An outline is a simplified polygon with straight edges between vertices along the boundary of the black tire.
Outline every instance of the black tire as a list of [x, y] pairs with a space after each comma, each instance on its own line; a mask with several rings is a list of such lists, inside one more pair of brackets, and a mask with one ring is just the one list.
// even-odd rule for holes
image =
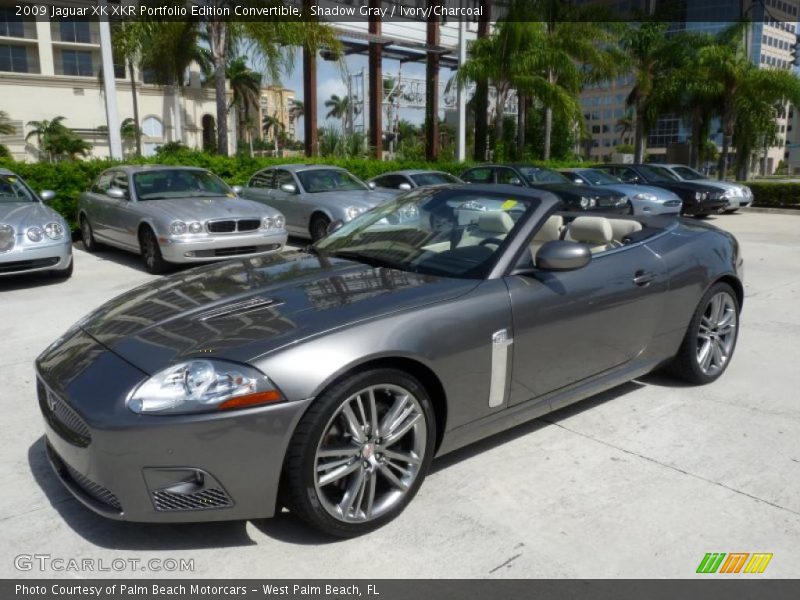
[[[740, 307], [737, 295], [731, 286], [727, 283], [719, 282], [712, 286], [704, 295], [698, 304], [687, 329], [685, 336], [678, 352], [669, 366], [669, 370], [676, 376], [692, 384], [701, 385], [713, 382], [723, 374], [729, 365], [734, 352], [738, 338]], [[712, 373], [704, 371], [700, 363], [699, 355], [700, 350], [701, 322], [708, 311], [711, 301], [719, 294], [724, 294], [730, 301], [735, 313], [732, 342], [726, 359], [722, 367]]]
[[56, 279], [64, 280], [68, 279], [72, 276], [74, 268], [74, 256], [70, 261], [69, 265], [66, 269], [60, 270], [53, 270], [48, 272], [50, 276]]
[[143, 227], [140, 232], [139, 236], [140, 246], [140, 251], [145, 269], [152, 274], [162, 274], [168, 270], [169, 264], [163, 259], [158, 242], [155, 234], [150, 227]]
[[722, 212], [725, 214], [733, 214], [737, 212], [738, 210], [738, 208], [734, 208], [736, 209], [726, 209]]
[[706, 212], [707, 213], [697, 213], [692, 216], [697, 219], [705, 219], [711, 214]]
[[87, 215], [81, 215], [80, 220], [80, 229], [82, 241], [85, 250], [90, 253], [95, 253], [103, 249], [103, 245], [96, 241], [93, 235], [93, 229]]
[[309, 230], [313, 243], [323, 238], [327, 235], [327, 231], [331, 221], [325, 215], [315, 215], [311, 221]]
[[[434, 454], [436, 429], [434, 412], [427, 390], [414, 378], [401, 370], [382, 368], [357, 373], [346, 378], [321, 394], [314, 402], [300, 421], [294, 433], [285, 458], [282, 481], [282, 497], [288, 509], [313, 527], [329, 535], [342, 538], [355, 537], [376, 529], [397, 517], [413, 498], [424, 480]], [[383, 513], [369, 520], [358, 522], [346, 522], [328, 512], [317, 488], [317, 450], [321, 446], [340, 410], [355, 394], [373, 386], [383, 385], [398, 386], [410, 392], [417, 401], [424, 422], [420, 426], [426, 437], [425, 447], [414, 479], [400, 497]], [[358, 452], [354, 461], [368, 465]], [[377, 469], [372, 476], [379, 480]], [[342, 477], [342, 484], [348, 483]], [[335, 489], [340, 483], [331, 486]], [[379, 428], [377, 435], [382, 435]]]

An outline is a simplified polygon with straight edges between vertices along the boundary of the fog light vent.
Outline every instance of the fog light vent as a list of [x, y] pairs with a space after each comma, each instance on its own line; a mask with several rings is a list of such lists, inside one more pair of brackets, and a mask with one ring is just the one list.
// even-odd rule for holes
[[222, 508], [232, 506], [232, 501], [223, 489], [215, 488], [211, 488], [197, 492], [185, 494], [172, 492], [164, 490], [152, 492], [153, 500], [156, 510], [161, 511], [171, 511], [198, 510]]

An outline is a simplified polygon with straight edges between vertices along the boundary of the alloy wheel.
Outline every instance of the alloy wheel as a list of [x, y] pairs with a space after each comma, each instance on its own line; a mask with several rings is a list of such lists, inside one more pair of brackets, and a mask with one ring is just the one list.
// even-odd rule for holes
[[389, 384], [381, 384], [367, 387], [348, 397], [338, 408], [327, 424], [316, 450], [314, 461], [314, 480], [317, 496], [327, 513], [339, 521], [350, 523], [368, 522], [378, 518], [399, 504], [406, 496], [420, 472], [428, 441], [426, 418], [420, 402], [412, 393], [400, 386]]
[[724, 369], [731, 355], [735, 341], [738, 319], [735, 301], [727, 292], [719, 292], [711, 297], [700, 320], [697, 338], [697, 362], [704, 375], [713, 376]]

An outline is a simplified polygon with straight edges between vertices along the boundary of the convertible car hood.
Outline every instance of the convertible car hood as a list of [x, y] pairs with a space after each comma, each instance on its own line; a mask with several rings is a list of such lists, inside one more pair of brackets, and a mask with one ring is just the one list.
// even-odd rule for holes
[[245, 362], [289, 344], [355, 322], [456, 297], [474, 288], [478, 280], [442, 278], [383, 268], [337, 259], [328, 259], [300, 252], [293, 252], [278, 256], [232, 261], [195, 269], [144, 285], [112, 300], [84, 319], [80, 325], [89, 335], [143, 371], [152, 373], [184, 357], [215, 357]]
[[183, 198], [177, 199], [147, 200], [138, 202], [137, 207], [147, 214], [163, 217], [171, 220], [178, 219], [187, 221], [192, 220], [199, 220], [250, 217], [260, 217], [269, 215], [272, 211], [264, 205], [250, 200], [221, 196], [217, 197]]
[[0, 222], [12, 226], [18, 234], [29, 227], [35, 226], [42, 227], [47, 223], [55, 221], [63, 223], [63, 219], [59, 216], [51, 209], [38, 202], [0, 202]]

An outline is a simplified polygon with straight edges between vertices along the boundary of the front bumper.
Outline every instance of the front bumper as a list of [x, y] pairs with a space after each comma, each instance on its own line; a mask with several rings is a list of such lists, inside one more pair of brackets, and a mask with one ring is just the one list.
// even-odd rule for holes
[[635, 215], [662, 215], [673, 214], [677, 215], [681, 213], [683, 202], [678, 198], [667, 200], [645, 200], [633, 198], [631, 200], [633, 206]]
[[65, 240], [54, 242], [25, 243], [19, 240], [11, 250], [0, 254], [0, 277], [25, 273], [54, 270], [65, 270], [70, 266], [72, 259], [72, 248], [70, 239], [67, 235]]
[[236, 234], [221, 234], [217, 235], [199, 234], [195, 236], [173, 237], [159, 237], [159, 243], [163, 259], [171, 263], [185, 263], [219, 261], [239, 257], [243, 258], [262, 255], [281, 251], [287, 242], [288, 236], [287, 231], [282, 230]]
[[134, 414], [124, 405], [128, 392], [147, 376], [80, 330], [46, 350], [37, 360], [37, 393], [44, 418], [47, 454], [60, 480], [77, 499], [97, 513], [113, 519], [140, 522], [184, 522], [267, 518], [274, 514], [283, 459], [293, 431], [310, 401], [288, 402], [265, 407], [200, 415], [147, 416]]

